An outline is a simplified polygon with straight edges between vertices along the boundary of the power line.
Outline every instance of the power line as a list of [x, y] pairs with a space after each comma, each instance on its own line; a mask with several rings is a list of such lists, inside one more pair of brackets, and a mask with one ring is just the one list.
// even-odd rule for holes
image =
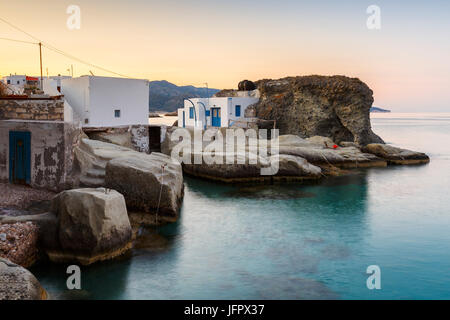
[[46, 43], [43, 43], [43, 46], [48, 49], [55, 52], [68, 58], [79, 62], [86, 65], [90, 66], [108, 73], [114, 74], [125, 78], [130, 78], [129, 76], [118, 73], [113, 71], [94, 64], [88, 62], [80, 59], [69, 54], [63, 51], [51, 46]]
[[4, 40], [9, 41], [16, 42], [29, 44], [38, 45], [38, 43], [34, 42], [19, 40], [7, 38], [0, 37], [0, 40]]
[[0, 20], [7, 24], [13, 28], [27, 35], [35, 40], [39, 41], [37, 42], [42, 42], [41, 40], [35, 37], [29, 33], [16, 26], [11, 23], [0, 17]]
[[1, 38], [0, 39], [26, 43], [38, 45], [42, 44], [44, 47], [68, 58], [79, 62], [81, 63], [103, 71], [109, 73], [117, 75], [121, 77], [127, 78], [131, 78], [131, 77], [124, 75], [102, 67], [97, 65], [83, 60], [69, 54], [43, 41], [29, 33], [0, 17], [0, 20], [7, 24], [13, 28], [21, 32], [38, 41], [38, 43], [29, 42], [25, 41], [17, 40], [13, 39]]

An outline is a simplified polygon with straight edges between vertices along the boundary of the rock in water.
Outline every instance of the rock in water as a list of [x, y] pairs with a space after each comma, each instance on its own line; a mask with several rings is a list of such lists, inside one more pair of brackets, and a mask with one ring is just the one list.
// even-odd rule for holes
[[6, 259], [0, 258], [0, 300], [43, 300], [47, 299], [47, 294], [38, 281], [29, 271], [13, 263]]
[[130, 211], [136, 211], [154, 215], [159, 209], [158, 216], [168, 222], [176, 221], [180, 208], [184, 190], [182, 171], [181, 164], [168, 156], [163, 154], [155, 152], [149, 155], [145, 154], [137, 154], [131, 157], [126, 157], [114, 159], [109, 161], [106, 167], [106, 186], [122, 193], [125, 197], [127, 206]]
[[[257, 118], [268, 120], [276, 120], [276, 125], [280, 130], [280, 134], [292, 134], [304, 137], [321, 136], [328, 137], [337, 143], [344, 141], [352, 141], [364, 146], [370, 143], [384, 143], [382, 139], [372, 132], [370, 121], [370, 108], [373, 103], [373, 92], [367, 85], [358, 79], [341, 76], [319, 76], [289, 77], [277, 80], [262, 80], [254, 82], [260, 94], [260, 101], [249, 108], [253, 108]], [[220, 92], [216, 96], [223, 96]], [[233, 94], [227, 91], [228, 95]]]
[[124, 197], [118, 191], [101, 188], [96, 189], [76, 189], [62, 192], [52, 201], [53, 210], [58, 216], [59, 221], [58, 230], [60, 250], [51, 250], [47, 252], [51, 260], [56, 262], [77, 261], [84, 265], [91, 264], [95, 262], [110, 259], [120, 255], [131, 247], [132, 230], [128, 216]]
[[403, 149], [384, 144], [369, 144], [362, 149], [366, 152], [373, 154], [379, 157], [387, 160], [389, 164], [403, 165], [418, 164], [424, 164], [430, 162], [430, 158], [424, 153]]

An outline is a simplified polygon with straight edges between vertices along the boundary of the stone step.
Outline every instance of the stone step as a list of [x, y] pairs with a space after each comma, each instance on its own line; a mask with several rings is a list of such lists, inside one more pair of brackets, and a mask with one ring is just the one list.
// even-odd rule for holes
[[87, 176], [81, 176], [80, 179], [80, 186], [83, 187], [97, 188], [98, 187], [104, 187], [105, 184], [105, 180], [100, 178], [96, 178]]
[[87, 171], [86, 174], [87, 177], [103, 179], [105, 178], [105, 170], [104, 168], [98, 169], [100, 168], [92, 168]]
[[106, 162], [101, 162], [101, 163], [97, 161], [98, 162], [92, 162], [92, 165], [94, 169], [105, 170], [106, 166]]

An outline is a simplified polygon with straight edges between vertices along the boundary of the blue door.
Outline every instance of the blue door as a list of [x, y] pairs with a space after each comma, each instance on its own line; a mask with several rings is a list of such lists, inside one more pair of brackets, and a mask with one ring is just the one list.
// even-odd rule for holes
[[212, 126], [215, 127], [221, 127], [221, 112], [220, 108], [211, 108], [212, 117]]
[[13, 183], [26, 184], [30, 184], [31, 168], [31, 132], [19, 132], [11, 131], [9, 134], [9, 180]]

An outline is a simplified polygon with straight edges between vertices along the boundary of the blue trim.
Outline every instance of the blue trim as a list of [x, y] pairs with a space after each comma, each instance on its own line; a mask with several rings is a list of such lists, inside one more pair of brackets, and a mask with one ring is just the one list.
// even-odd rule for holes
[[211, 108], [212, 114], [212, 118], [211, 123], [213, 127], [221, 127], [221, 121], [220, 112], [220, 108]]
[[29, 132], [9, 131], [9, 181], [13, 183], [25, 183], [29, 184], [31, 180], [31, 133]]
[[235, 108], [235, 115], [236, 117], [240, 117], [241, 115], [241, 107], [240, 105], [236, 105]]
[[211, 114], [210, 110], [206, 110], [205, 116], [207, 116], [207, 117], [211, 115]]
[[190, 107], [189, 110], [189, 115], [190, 119], [194, 119], [194, 114], [195, 110], [194, 112], [194, 107]]

